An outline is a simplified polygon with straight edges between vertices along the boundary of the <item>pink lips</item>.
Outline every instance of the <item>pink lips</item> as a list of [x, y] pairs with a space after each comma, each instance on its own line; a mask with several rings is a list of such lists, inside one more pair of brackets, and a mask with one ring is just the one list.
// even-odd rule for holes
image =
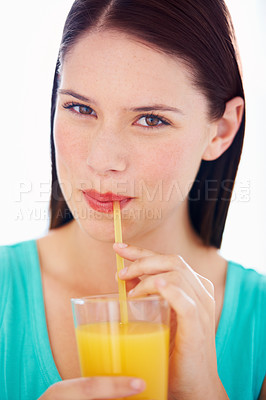
[[120, 196], [115, 194], [111, 192], [104, 193], [100, 193], [94, 190], [85, 190], [87, 191], [83, 191], [83, 192], [85, 199], [91, 208], [92, 208], [96, 211], [104, 213], [112, 213], [113, 211], [113, 202], [115, 201], [119, 201], [120, 203], [120, 207], [121, 209], [126, 206], [127, 203], [131, 200], [132, 200], [132, 197]]

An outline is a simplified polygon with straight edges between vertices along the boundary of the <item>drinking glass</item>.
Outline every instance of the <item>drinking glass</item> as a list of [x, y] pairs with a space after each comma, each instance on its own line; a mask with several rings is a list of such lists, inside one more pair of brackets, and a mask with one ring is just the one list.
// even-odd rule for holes
[[168, 381], [170, 308], [166, 300], [158, 295], [127, 299], [128, 322], [121, 323], [120, 305], [119, 296], [115, 294], [92, 296], [75, 299], [71, 299], [79, 358], [82, 376], [86, 377], [95, 376], [128, 376], [142, 378], [146, 383], [146, 389], [141, 393], [130, 397], [130, 399], [153, 400], [167, 400], [168, 388]]

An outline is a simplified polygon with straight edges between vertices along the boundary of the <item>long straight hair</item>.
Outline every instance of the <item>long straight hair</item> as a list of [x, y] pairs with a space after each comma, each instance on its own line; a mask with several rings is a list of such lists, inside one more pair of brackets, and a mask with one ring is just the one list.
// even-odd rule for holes
[[[52, 95], [51, 114], [51, 148], [52, 170], [52, 190], [50, 204], [50, 229], [56, 228], [72, 220], [73, 216], [61, 192], [56, 169], [53, 133], [54, 119], [59, 81], [59, 70], [67, 54], [83, 34], [94, 31], [113, 30], [131, 35], [138, 41], [147, 43], [153, 48], [184, 61], [192, 72], [194, 84], [207, 98], [209, 106], [209, 116], [213, 121], [223, 116], [227, 101], [237, 96], [244, 98], [244, 93], [235, 41], [235, 37], [230, 15], [223, 0], [86, 0], [76, 0], [73, 4], [65, 23], [60, 49], [55, 71]], [[202, 161], [196, 178], [189, 194], [189, 213], [193, 227], [206, 245], [220, 248], [226, 219], [242, 149], [245, 126], [245, 110], [240, 127], [231, 146], [218, 159], [211, 161]]]

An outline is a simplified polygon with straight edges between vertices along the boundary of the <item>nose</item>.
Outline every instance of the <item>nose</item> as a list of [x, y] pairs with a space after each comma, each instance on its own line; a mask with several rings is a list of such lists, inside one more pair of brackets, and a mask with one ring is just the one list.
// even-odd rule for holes
[[90, 139], [88, 148], [87, 159], [87, 164], [91, 170], [95, 173], [101, 176], [105, 176], [111, 173], [118, 172], [122, 172], [126, 169], [127, 163], [127, 157], [125, 153], [125, 144], [122, 139], [122, 135], [115, 133], [109, 129], [102, 129], [97, 132], [94, 132]]

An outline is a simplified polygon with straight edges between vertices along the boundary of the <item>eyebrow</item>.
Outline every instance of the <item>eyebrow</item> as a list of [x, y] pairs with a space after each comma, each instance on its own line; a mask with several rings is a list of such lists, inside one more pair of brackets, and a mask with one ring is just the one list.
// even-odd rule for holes
[[70, 90], [59, 89], [56, 91], [60, 94], [69, 95], [78, 99], [82, 101], [84, 101], [89, 103], [96, 104], [92, 99], [88, 98], [85, 97], [75, 92]]
[[[147, 112], [156, 110], [159, 111], [169, 111], [178, 113], [184, 115], [183, 111], [177, 108], [162, 104], [151, 104], [153, 105], [129, 108], [128, 110], [132, 112]], [[88, 103], [96, 105], [96, 103], [94, 100], [81, 95], [71, 90], [59, 89], [58, 88], [58, 93], [65, 95], [69, 95], [82, 101], [84, 101]]]

